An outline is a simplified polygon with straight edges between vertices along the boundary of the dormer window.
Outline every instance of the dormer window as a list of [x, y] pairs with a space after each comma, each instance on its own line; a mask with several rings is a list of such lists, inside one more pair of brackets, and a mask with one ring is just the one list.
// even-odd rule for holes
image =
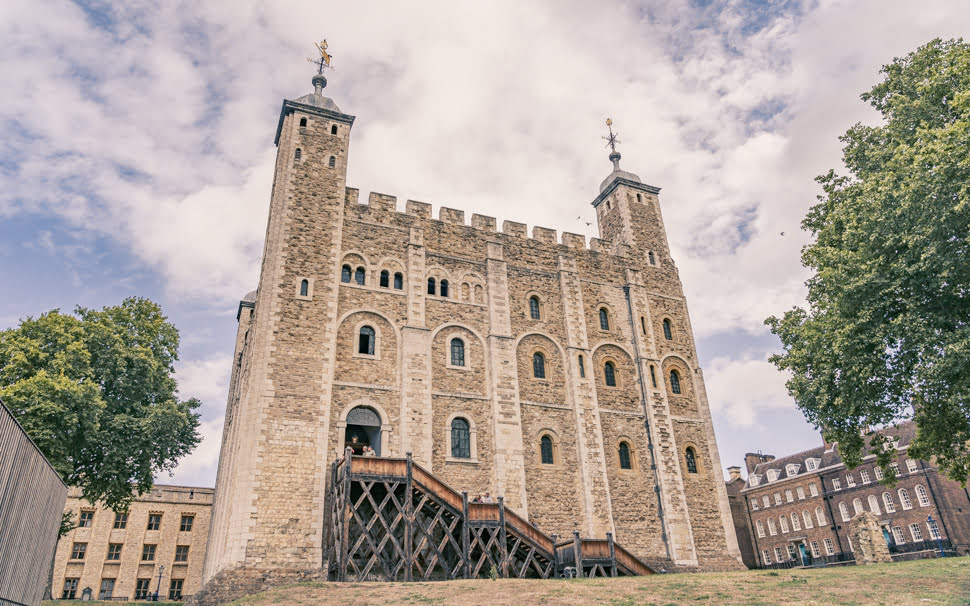
[[772, 482], [777, 480], [780, 474], [779, 470], [772, 469], [767, 471], [767, 478], [768, 482]]
[[821, 459], [814, 458], [810, 458], [805, 461], [807, 471], [812, 471], [817, 470]]
[[759, 485], [761, 480], [761, 476], [757, 474], [752, 474], [750, 475], [749, 476], [749, 485], [752, 486], [757, 486]]
[[786, 473], [789, 477], [797, 475], [799, 471], [800, 466], [797, 464], [788, 464], [786, 467]]

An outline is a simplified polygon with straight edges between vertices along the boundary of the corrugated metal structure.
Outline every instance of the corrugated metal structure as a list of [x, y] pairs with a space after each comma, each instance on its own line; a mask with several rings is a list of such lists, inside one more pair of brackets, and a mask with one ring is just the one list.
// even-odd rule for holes
[[0, 401], [0, 606], [34, 606], [40, 604], [49, 574], [67, 494], [67, 487], [53, 468], [6, 407]]

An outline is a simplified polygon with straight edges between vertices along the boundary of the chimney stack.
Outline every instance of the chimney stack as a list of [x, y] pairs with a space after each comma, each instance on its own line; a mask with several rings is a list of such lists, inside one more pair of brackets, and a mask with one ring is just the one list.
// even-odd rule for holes
[[756, 453], [746, 453], [745, 458], [745, 463], [748, 474], [750, 475], [758, 464], [769, 462], [774, 460], [776, 456], [770, 455], [766, 455], [760, 452]]
[[738, 466], [732, 466], [727, 468], [730, 478], [732, 482], [736, 480], [741, 479], [741, 468]]

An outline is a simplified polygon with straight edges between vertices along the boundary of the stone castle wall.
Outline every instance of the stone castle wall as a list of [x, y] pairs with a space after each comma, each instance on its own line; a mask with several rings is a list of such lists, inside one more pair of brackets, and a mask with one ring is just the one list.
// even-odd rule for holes
[[[434, 220], [429, 204], [409, 200], [399, 213], [395, 197], [371, 193], [366, 204], [344, 183], [351, 116], [284, 104], [276, 174], [261, 279], [251, 308], [242, 307], [219, 477], [207, 578], [235, 565], [292, 569], [320, 567], [326, 472], [342, 449], [348, 411], [360, 405], [374, 410], [381, 419], [381, 455], [400, 456], [411, 451], [416, 461], [458, 490], [504, 496], [507, 504], [546, 532], [600, 537], [613, 530], [617, 541], [641, 557], [692, 566], [724, 567], [737, 560], [737, 552], [707, 404], [679, 276], [669, 254], [655, 188], [627, 181], [614, 182], [595, 202], [603, 240], [534, 227], [530, 238], [525, 225], [475, 214], [467, 225], [462, 211], [442, 207]], [[473, 449], [469, 460], [451, 457], [450, 422], [458, 415], [469, 420]], [[369, 325], [377, 335], [374, 355], [358, 353], [360, 327]], [[465, 367], [451, 365], [448, 346], [454, 337], [465, 342]], [[342, 266], [365, 270], [364, 284], [340, 281]], [[554, 462], [541, 462], [540, 443], [544, 435], [554, 442]], [[402, 275], [402, 289], [380, 285], [381, 271]], [[697, 455], [697, 474], [684, 468], [684, 452], [689, 445]], [[620, 442], [630, 449], [632, 469], [620, 469]], [[533, 376], [533, 354], [543, 355], [546, 377]], [[539, 320], [528, 313], [532, 296], [540, 300]], [[605, 365], [615, 368], [616, 385], [606, 385]], [[672, 370], [679, 372], [680, 395], [670, 385]], [[672, 339], [664, 338], [664, 320], [672, 326]], [[435, 279], [435, 294], [428, 293], [428, 278]], [[306, 295], [299, 294], [303, 279], [310, 285]]]

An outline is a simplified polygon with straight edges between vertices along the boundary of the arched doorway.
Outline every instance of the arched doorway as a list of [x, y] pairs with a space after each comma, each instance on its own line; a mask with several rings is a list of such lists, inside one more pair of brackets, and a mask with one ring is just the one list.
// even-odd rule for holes
[[362, 454], [363, 445], [371, 446], [377, 456], [381, 456], [381, 422], [380, 417], [374, 409], [366, 406], [358, 406], [349, 411], [346, 418], [345, 441], [345, 447], [353, 448], [355, 454]]

